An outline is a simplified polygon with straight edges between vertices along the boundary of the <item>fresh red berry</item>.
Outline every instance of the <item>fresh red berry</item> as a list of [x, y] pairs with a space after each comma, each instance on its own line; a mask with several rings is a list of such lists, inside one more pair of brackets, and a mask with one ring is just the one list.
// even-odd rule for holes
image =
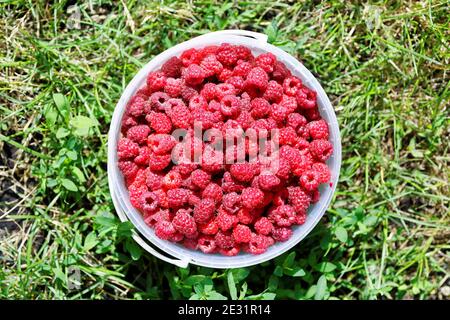
[[333, 151], [333, 147], [331, 143], [327, 140], [321, 139], [317, 139], [319, 140], [313, 140], [310, 144], [310, 151], [313, 158], [319, 161], [324, 162], [330, 157]]
[[263, 98], [268, 101], [272, 103], [279, 103], [281, 100], [283, 96], [283, 88], [280, 84], [273, 80], [269, 81], [265, 92]]
[[237, 63], [238, 58], [235, 46], [225, 43], [220, 46], [217, 50], [216, 54], [217, 58], [223, 65], [228, 66], [233, 66]]
[[155, 193], [151, 192], [144, 192], [141, 197], [140, 200], [140, 207], [144, 212], [146, 214], [155, 213], [159, 206], [159, 201], [158, 197]]
[[134, 159], [134, 161], [137, 165], [146, 166], [148, 165], [151, 153], [149, 148], [145, 146], [144, 147], [140, 147], [139, 151], [139, 155]]
[[210, 77], [216, 75], [220, 75], [223, 69], [223, 65], [222, 64], [217, 58], [215, 55], [211, 54], [204, 58], [200, 64], [200, 67], [203, 69], [205, 78], [206, 77]]
[[157, 112], [151, 112], [150, 114], [146, 116], [146, 120], [150, 123], [150, 127], [157, 133], [166, 134], [170, 133], [172, 130], [172, 124], [170, 119], [166, 114]]
[[153, 191], [161, 188], [162, 186], [162, 175], [155, 173], [149, 170], [147, 173], [146, 180], [146, 184], [149, 189], [149, 190]]
[[172, 223], [174, 227], [177, 231], [190, 238], [194, 236], [197, 232], [197, 226], [193, 216], [191, 216], [188, 210], [183, 209], [179, 209], [176, 213], [172, 221]]
[[283, 88], [284, 92], [286, 95], [295, 97], [297, 92], [303, 87], [302, 81], [298, 78], [294, 76], [286, 78], [285, 78], [283, 82]]
[[270, 104], [266, 99], [260, 98], [256, 98], [251, 101], [251, 115], [256, 119], [262, 118], [269, 114], [271, 108]]
[[186, 83], [186, 84], [194, 86], [202, 83], [206, 76], [205, 72], [204, 71], [199, 65], [195, 64], [191, 64], [186, 68], [182, 71], [182, 76]]
[[317, 106], [317, 95], [316, 91], [306, 88], [308, 87], [304, 87], [300, 89], [295, 93], [298, 105], [301, 109], [311, 109]]
[[268, 85], [268, 82], [269, 78], [267, 74], [262, 68], [258, 67], [254, 67], [248, 74], [246, 78], [244, 86], [250, 95], [255, 97], [263, 95]]
[[139, 168], [133, 161], [125, 160], [123, 161], [119, 161], [118, 166], [125, 178], [130, 179], [134, 179], [137, 173]]
[[219, 231], [219, 227], [215, 219], [211, 219], [211, 220], [204, 224], [198, 224], [198, 228], [199, 232], [208, 235], [214, 235]]
[[155, 232], [156, 236], [164, 240], [169, 240], [176, 232], [175, 228], [174, 227], [170, 221], [168, 221], [162, 220], [164, 221], [159, 221], [155, 226]]
[[221, 249], [229, 249], [234, 247], [235, 245], [235, 240], [230, 232], [219, 231], [215, 236], [215, 239], [214, 237], [217, 246]]
[[180, 59], [182, 62], [183, 66], [187, 67], [192, 64], [199, 62], [200, 56], [199, 51], [194, 48], [192, 48], [185, 51], [181, 54]]
[[177, 57], [173, 57], [169, 59], [162, 65], [161, 70], [167, 78], [168, 77], [179, 78], [181, 75], [181, 69], [183, 65], [182, 61]]
[[120, 160], [127, 159], [132, 159], [139, 155], [139, 145], [127, 138], [123, 138], [119, 139], [117, 147], [118, 157]]
[[192, 172], [190, 177], [191, 177], [193, 185], [194, 185], [200, 189], [202, 190], [206, 188], [210, 182], [211, 180], [211, 175], [208, 173], [200, 169], [197, 169]]
[[215, 201], [209, 198], [205, 198], [207, 199], [203, 199], [195, 206], [193, 215], [196, 222], [199, 223], [205, 223], [209, 221], [214, 215], [215, 211]]
[[232, 233], [234, 240], [238, 243], [247, 243], [251, 240], [251, 236], [252, 234], [251, 230], [248, 226], [240, 224], [239, 224], [233, 229], [233, 233]]
[[255, 65], [262, 68], [265, 72], [269, 73], [273, 72], [277, 59], [276, 58], [272, 53], [263, 53], [265, 54], [260, 54], [255, 60]]
[[151, 110], [156, 111], [165, 111], [166, 103], [170, 98], [166, 93], [158, 91], [158, 92], [153, 93], [150, 97], [148, 102], [151, 109]]
[[272, 232], [273, 228], [273, 225], [271, 221], [266, 217], [261, 217], [255, 222], [254, 227], [255, 231], [259, 234], [264, 235], [268, 235]]
[[207, 253], [213, 253], [215, 252], [217, 247], [215, 242], [214, 237], [206, 235], [202, 236], [200, 236], [198, 240], [198, 247], [202, 252]]
[[235, 226], [236, 226], [239, 221], [238, 217], [235, 215], [230, 214], [225, 211], [219, 211], [219, 212], [217, 216], [216, 221], [219, 227], [222, 231], [227, 231], [231, 229]]
[[161, 90], [165, 87], [167, 78], [163, 72], [159, 71], [154, 71], [156, 72], [150, 72], [148, 76], [146, 81], [147, 85], [152, 91], [156, 91]]
[[153, 134], [149, 136], [148, 135], [147, 144], [148, 146], [152, 152], [153, 153], [157, 155], [164, 155], [170, 153], [175, 146], [176, 145], [176, 141], [174, 137], [168, 134]]
[[272, 236], [274, 240], [283, 242], [288, 240], [292, 235], [292, 233], [293, 233], [291, 229], [286, 227], [274, 227], [274, 229], [272, 232]]
[[131, 127], [127, 132], [127, 138], [139, 144], [145, 143], [150, 132], [150, 128], [146, 125], [136, 125], [138, 126]]
[[231, 165], [230, 168], [230, 172], [232, 176], [232, 177], [241, 182], [250, 182], [257, 173], [258, 173], [255, 164], [246, 162], [244, 163], [236, 163]]
[[207, 102], [209, 102], [214, 99], [215, 99], [216, 95], [216, 84], [212, 83], [206, 83], [203, 87], [201, 91], [200, 90], [200, 95], [204, 97], [205, 98]]
[[167, 191], [167, 198], [169, 206], [172, 208], [180, 207], [188, 203], [189, 199], [190, 192], [186, 189], [180, 188], [176, 188]]
[[264, 174], [259, 175], [257, 180], [259, 188], [266, 191], [272, 191], [279, 186], [281, 182], [279, 178], [275, 175], [273, 174], [266, 174], [262, 173]]
[[323, 139], [327, 140], [329, 136], [328, 126], [324, 119], [320, 119], [322, 120], [313, 121], [309, 122], [306, 126], [309, 131], [309, 134], [312, 139]]
[[139, 96], [134, 96], [130, 101], [127, 107], [127, 111], [130, 115], [134, 117], [138, 117], [144, 114], [147, 108], [147, 102], [143, 97], [138, 95]]
[[272, 210], [268, 216], [275, 224], [279, 226], [286, 227], [290, 226], [295, 223], [295, 221], [296, 213], [293, 207], [289, 205], [282, 205]]
[[180, 187], [182, 183], [182, 179], [180, 174], [176, 171], [172, 170], [165, 175], [162, 182], [162, 186], [165, 190], [174, 189]]
[[164, 90], [167, 95], [173, 98], [175, 98], [181, 95], [181, 90], [183, 86], [183, 84], [182, 79], [167, 78], [166, 83], [164, 87]]
[[308, 194], [303, 191], [300, 187], [287, 187], [289, 195], [288, 198], [289, 202], [296, 212], [297, 214], [304, 213], [305, 213], [309, 206], [311, 201], [311, 199]]
[[213, 200], [217, 203], [219, 203], [222, 201], [223, 193], [222, 189], [218, 184], [214, 183], [211, 183], [207, 185], [207, 187], [203, 190], [202, 194], [202, 198], [209, 198]]
[[263, 202], [264, 198], [264, 194], [260, 189], [249, 187], [250, 188], [246, 188], [242, 191], [241, 198], [242, 205], [248, 209], [252, 209], [256, 208]]
[[272, 79], [278, 82], [279, 83], [283, 83], [284, 79], [290, 76], [291, 74], [291, 72], [289, 70], [282, 62], [278, 61], [275, 64], [274, 69], [272, 73]]
[[329, 181], [331, 177], [331, 173], [327, 165], [323, 163], [319, 162], [312, 164], [312, 170], [313, 170], [319, 174], [319, 183], [325, 183]]
[[317, 189], [320, 183], [320, 177], [319, 173], [313, 170], [308, 170], [303, 173], [300, 178], [300, 184], [305, 190], [309, 191], [313, 191]]
[[171, 161], [171, 156], [170, 154], [166, 154], [162, 155], [152, 154], [151, 156], [150, 154], [149, 168], [153, 171], [159, 171], [163, 170], [167, 167], [168, 167]]

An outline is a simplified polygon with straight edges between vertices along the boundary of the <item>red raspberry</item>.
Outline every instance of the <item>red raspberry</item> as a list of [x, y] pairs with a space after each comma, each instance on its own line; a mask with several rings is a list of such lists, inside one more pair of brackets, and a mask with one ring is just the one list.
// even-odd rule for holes
[[273, 231], [272, 232], [272, 236], [274, 240], [283, 242], [288, 240], [292, 235], [293, 231], [289, 228], [283, 227], [275, 227]]
[[135, 208], [140, 209], [140, 201], [141, 197], [144, 192], [148, 191], [146, 186], [144, 185], [136, 184], [132, 183], [134, 184], [129, 185], [128, 189], [130, 200], [130, 202]]
[[206, 236], [201, 236], [198, 240], [198, 247], [202, 252], [207, 253], [213, 253], [215, 252], [217, 247], [213, 236]]
[[227, 68], [224, 68], [218, 77], [217, 77], [220, 82], [224, 82], [230, 78], [232, 75], [233, 77], [233, 71]]
[[260, 96], [263, 94], [267, 87], [269, 78], [267, 74], [263, 69], [259, 67], [255, 67], [249, 72], [245, 81], [245, 87], [250, 96]]
[[277, 61], [276, 57], [271, 53], [263, 53], [265, 54], [260, 54], [257, 58], [256, 56], [255, 62], [256, 66], [261, 67], [265, 72], [269, 73], [273, 72], [275, 64]]
[[127, 180], [132, 179], [134, 179], [136, 175], [138, 172], [139, 167], [132, 161], [124, 160], [126, 161], [119, 161], [118, 166], [125, 178], [127, 178]]
[[298, 152], [299, 156], [295, 158], [295, 163], [294, 161], [290, 163], [292, 173], [297, 176], [300, 176], [305, 172], [310, 169], [312, 164], [312, 160], [311, 156], [309, 152], [303, 153]]
[[297, 214], [305, 213], [308, 208], [310, 204], [311, 198], [299, 187], [287, 187], [289, 195], [288, 198], [291, 205], [293, 207]]
[[226, 231], [231, 229], [236, 226], [239, 221], [238, 217], [235, 215], [230, 214], [225, 211], [221, 211], [220, 210], [217, 216], [216, 221], [219, 227], [222, 231]]
[[161, 155], [153, 154], [150, 156], [149, 167], [152, 171], [160, 171], [165, 169], [170, 164], [171, 160], [171, 155], [169, 154]]
[[191, 64], [186, 68], [182, 71], [182, 78], [185, 80], [186, 84], [194, 86], [197, 85], [201, 84], [206, 76], [205, 72], [204, 71], [199, 65], [195, 64]]
[[303, 87], [302, 81], [297, 77], [293, 76], [285, 79], [284, 78], [283, 85], [283, 89], [285, 94], [289, 96], [295, 97], [297, 92]]
[[296, 130], [300, 127], [307, 125], [307, 121], [305, 117], [302, 115], [298, 113], [292, 113], [288, 115], [287, 121], [287, 125], [291, 127], [295, 130]]
[[271, 106], [270, 105], [268, 101], [262, 98], [256, 98], [251, 101], [251, 115], [256, 119], [265, 117], [270, 111]]
[[241, 107], [242, 111], [250, 111], [251, 107], [251, 100], [252, 100], [250, 96], [247, 92], [243, 92], [241, 95]]
[[229, 78], [228, 78], [225, 83], [231, 84], [235, 88], [237, 93], [239, 93], [243, 90], [244, 86], [244, 80], [242, 77], [238, 76], [233, 76]]
[[203, 96], [199, 95], [196, 95], [189, 100], [189, 108], [192, 110], [196, 110], [203, 111], [207, 108], [208, 104], [206, 100]]
[[273, 228], [273, 225], [271, 221], [266, 217], [261, 217], [255, 222], [254, 227], [255, 231], [259, 234], [264, 235], [268, 235], [272, 232]]
[[245, 187], [244, 185], [240, 183], [231, 176], [230, 172], [225, 172], [222, 179], [222, 185], [223, 191], [227, 193], [234, 192], [241, 192]]
[[157, 133], [166, 134], [171, 132], [172, 128], [172, 124], [170, 119], [166, 114], [155, 112], [151, 112], [150, 114], [146, 116], [146, 120], [150, 123], [150, 127]]
[[172, 223], [173, 225], [176, 230], [189, 238], [193, 238], [193, 237], [197, 232], [197, 227], [196, 223], [194, 219], [190, 214], [188, 210], [183, 209], [179, 209], [173, 218]]
[[235, 52], [238, 59], [243, 60], [248, 60], [253, 58], [251, 51], [248, 47], [241, 45], [237, 45], [239, 46], [235, 46]]
[[216, 57], [215, 55], [208, 55], [208, 56], [204, 58], [200, 64], [200, 67], [203, 69], [205, 77], [210, 77], [216, 75], [220, 75], [223, 69], [223, 66]]
[[286, 227], [291, 226], [296, 220], [296, 213], [293, 207], [292, 207], [288, 205], [282, 205], [272, 210], [268, 216], [275, 224], [279, 226]]
[[324, 162], [330, 157], [333, 151], [333, 147], [331, 143], [327, 140], [321, 139], [317, 139], [319, 140], [313, 140], [310, 144], [310, 151], [313, 158], [319, 161]]
[[183, 87], [183, 83], [181, 79], [167, 78], [166, 84], [165, 85], [164, 90], [170, 97], [175, 98], [179, 96], [180, 96], [182, 87]]
[[182, 62], [183, 66], [187, 67], [192, 64], [197, 63], [200, 57], [198, 50], [192, 48], [185, 51], [181, 54], [180, 58]]
[[251, 210], [257, 207], [263, 202], [264, 198], [264, 194], [260, 189], [249, 187], [250, 188], [245, 188], [242, 192], [241, 197], [241, 201], [243, 206]]
[[239, 245], [235, 245], [234, 247], [227, 249], [219, 249], [220, 254], [227, 256], [235, 256], [240, 252], [240, 248]]
[[233, 69], [233, 75], [235, 76], [246, 77], [253, 67], [253, 66], [251, 63], [247, 62], [243, 62], [239, 64]]
[[253, 124], [254, 120], [250, 113], [246, 111], [241, 111], [241, 112], [237, 118], [236, 119], [236, 120], [242, 129], [245, 130], [247, 129]]
[[139, 155], [139, 145], [127, 138], [120, 138], [118, 142], [117, 148], [118, 156], [119, 160], [127, 159], [131, 159], [134, 158]]
[[240, 224], [238, 224], [233, 230], [233, 231], [232, 235], [236, 243], [248, 243], [251, 239], [252, 234], [251, 230], [248, 226]]
[[274, 165], [272, 167], [273, 172], [281, 179], [287, 179], [290, 177], [291, 171], [289, 161], [283, 158], [278, 158], [274, 163]]
[[121, 123], [121, 131], [123, 135], [126, 135], [127, 130], [131, 127], [134, 126], [138, 125], [136, 118], [135, 118], [126, 111], [126, 112], [123, 116]]
[[167, 78], [163, 72], [159, 71], [154, 71], [156, 72], [151, 72], [148, 74], [146, 82], [149, 89], [153, 91], [157, 91], [161, 90], [165, 87]]
[[153, 227], [159, 222], [164, 221], [168, 221], [169, 223], [172, 218], [172, 216], [168, 210], [159, 210], [158, 212], [144, 215], [144, 221], [148, 226]]
[[320, 193], [318, 189], [317, 189], [310, 192], [311, 202], [312, 203], [317, 203], [319, 201], [320, 197]]
[[283, 87], [275, 81], [273, 80], [272, 80], [268, 82], [268, 85], [263, 97], [265, 99], [270, 102], [275, 103], [279, 103], [281, 100], [283, 96]]
[[320, 183], [320, 177], [319, 173], [313, 170], [308, 170], [303, 173], [300, 178], [300, 184], [305, 190], [310, 191], [317, 189]]
[[210, 173], [216, 173], [222, 171], [224, 166], [223, 161], [224, 163], [224, 157], [223, 152], [216, 150], [210, 146], [206, 146], [202, 156], [202, 169]]
[[136, 125], [138, 126], [131, 127], [127, 132], [127, 138], [137, 143], [141, 144], [145, 142], [146, 142], [148, 136], [150, 132], [150, 128], [146, 125]]
[[158, 198], [156, 194], [152, 192], [145, 192], [141, 195], [140, 200], [140, 207], [144, 212], [146, 214], [150, 214], [155, 212], [158, 208], [159, 207]]
[[263, 190], [268, 191], [272, 191], [279, 186], [281, 182], [279, 178], [275, 175], [271, 174], [261, 174], [257, 179], [259, 187]]
[[236, 215], [239, 221], [239, 223], [248, 225], [251, 224], [255, 217], [252, 213], [252, 212], [245, 208], [240, 208]]
[[224, 42], [217, 50], [216, 54], [217, 58], [223, 65], [228, 66], [233, 66], [237, 63], [238, 58], [235, 46], [225, 43]]
[[209, 45], [199, 50], [199, 55], [202, 59], [210, 55], [215, 55], [219, 47], [220, 46], [214, 45]]
[[178, 99], [169, 99], [166, 104], [170, 106], [170, 110], [169, 115], [171, 119], [173, 126], [177, 128], [181, 128], [188, 129], [190, 126], [192, 122], [192, 116], [190, 111], [186, 106], [182, 100]]
[[142, 88], [138, 89], [138, 90], [135, 94], [135, 96], [140, 96], [145, 100], [147, 100], [151, 94], [152, 92], [150, 88], [146, 85], [145, 84]]
[[231, 232], [225, 232], [219, 231], [215, 236], [215, 241], [217, 246], [221, 249], [229, 249], [234, 247], [235, 245], [235, 241], [233, 237], [232, 236]]
[[195, 250], [199, 249], [198, 248], [198, 239], [194, 239], [184, 238], [182, 245], [188, 249]]
[[271, 105], [270, 114], [271, 118], [275, 120], [277, 122], [282, 122], [287, 118], [288, 114], [288, 110], [283, 106], [279, 104], [273, 104]]
[[317, 106], [317, 92], [306, 87], [303, 87], [295, 93], [298, 105], [301, 109], [311, 109]]
[[169, 208], [169, 207], [168, 201], [167, 194], [165, 191], [161, 189], [158, 189], [153, 191], [153, 192], [158, 198], [158, 204], [159, 202], [160, 207], [165, 208]]
[[208, 104], [207, 110], [208, 110], [215, 113], [219, 113], [220, 115], [220, 119], [217, 120], [221, 121], [216, 125], [222, 125], [220, 122], [223, 122], [223, 117], [221, 113], [220, 112], [220, 106], [221, 106], [219, 101], [215, 100], [211, 100]]
[[[201, 199], [198, 195], [192, 193], [192, 194], [189, 195], [189, 199], [188, 202], [190, 206], [195, 206], [200, 203]], [[190, 179], [189, 177], [188, 179]]]
[[297, 225], [301, 225], [305, 223], [306, 219], [306, 213], [300, 213], [296, 215], [296, 220], [295, 224]]
[[180, 188], [176, 188], [167, 191], [167, 198], [169, 206], [172, 208], [180, 207], [187, 203], [188, 203], [190, 193], [188, 190]]
[[278, 132], [279, 145], [289, 145], [293, 146], [298, 142], [298, 138], [295, 130], [291, 127], [283, 127], [285, 128], [280, 128]]
[[202, 194], [202, 198], [208, 198], [213, 199], [216, 203], [220, 203], [222, 200], [223, 194], [222, 189], [218, 184], [214, 183], [210, 183], [203, 191]]
[[178, 232], [176, 232], [173, 236], [168, 239], [169, 241], [174, 242], [180, 242], [185, 239], [184, 235]]
[[222, 129], [223, 136], [225, 140], [234, 141], [236, 140], [234, 139], [242, 138], [243, 134], [244, 133], [242, 128], [239, 123], [236, 120], [230, 119], [223, 124]]
[[174, 137], [168, 134], [153, 134], [149, 136], [148, 137], [147, 142], [148, 146], [154, 154], [159, 155], [163, 155], [171, 152], [171, 151], [174, 147], [176, 145], [176, 141]]
[[220, 109], [221, 113], [225, 116], [231, 117], [235, 117], [239, 114], [241, 105], [240, 104], [240, 99], [233, 95], [227, 95], [222, 98], [220, 103], [221, 103]]
[[305, 152], [309, 150], [309, 142], [303, 138], [297, 137], [294, 147], [299, 150], [303, 152], [304, 150]]
[[278, 82], [279, 83], [283, 83], [284, 79], [290, 76], [292, 74], [291, 73], [283, 63], [279, 61], [278, 60], [275, 64], [274, 69], [272, 73], [272, 79]]
[[191, 173], [191, 177], [193, 185], [194, 185], [200, 189], [202, 190], [206, 188], [210, 182], [211, 180], [211, 175], [208, 173], [200, 169], [197, 169]]
[[176, 232], [175, 228], [174, 227], [170, 221], [164, 221], [164, 220], [157, 223], [156, 222], [155, 228], [155, 232], [156, 236], [164, 240], [167, 240], [171, 238]]
[[146, 182], [146, 184], [149, 189], [149, 190], [153, 191], [162, 187], [162, 176], [159, 174], [154, 173], [149, 170], [147, 173]]
[[211, 219], [210, 221], [204, 224], [198, 224], [198, 228], [199, 232], [208, 235], [215, 235], [219, 231], [219, 227], [215, 219]]
[[222, 204], [224, 209], [230, 213], [234, 214], [235, 213], [239, 210], [240, 198], [240, 197], [236, 192], [232, 192], [223, 196]]
[[181, 89], [181, 96], [184, 101], [190, 101], [190, 99], [198, 94], [197, 90], [189, 86], [183, 85]]
[[169, 59], [162, 65], [161, 70], [164, 74], [166, 77], [179, 78], [181, 75], [181, 69], [183, 65], [181, 60], [177, 57], [173, 57]]
[[309, 134], [312, 139], [323, 139], [327, 140], [329, 136], [328, 126], [324, 119], [320, 119], [322, 120], [312, 121], [306, 125], [308, 130], [309, 130]]
[[203, 87], [201, 91], [200, 90], [200, 95], [204, 97], [206, 100], [208, 102], [212, 100], [216, 97], [216, 84], [212, 83], [206, 83]]
[[149, 99], [149, 104], [151, 108], [152, 109], [156, 111], [165, 111], [165, 107], [166, 103], [170, 98], [166, 93], [162, 92], [156, 92], [152, 94]]
[[310, 109], [306, 109], [302, 110], [303, 115], [307, 118], [308, 121], [312, 121], [320, 119], [321, 117], [319, 110], [318, 110], [317, 106], [315, 107]]
[[182, 183], [182, 179], [180, 174], [177, 171], [171, 170], [164, 176], [162, 183], [163, 188], [166, 190], [178, 188], [180, 187]]
[[252, 234], [251, 239], [247, 246], [244, 246], [244, 250], [249, 253], [254, 254], [260, 254], [264, 253], [267, 249], [269, 247], [270, 243], [269, 237], [253, 233]]
[[198, 164], [190, 162], [182, 162], [184, 163], [180, 163], [173, 168], [178, 171], [182, 176], [186, 176], [190, 174], [190, 173], [198, 168]]
[[256, 169], [254, 164], [245, 162], [247, 163], [236, 163], [231, 165], [230, 168], [230, 172], [233, 178], [234, 178], [239, 181], [244, 182], [250, 182], [257, 173]]
[[316, 171], [319, 175], [319, 183], [325, 183], [329, 181], [331, 177], [331, 174], [329, 169], [327, 165], [323, 163], [317, 162], [312, 165], [312, 170]]
[[130, 101], [127, 107], [127, 112], [134, 117], [138, 117], [144, 114], [146, 109], [146, 100], [141, 96], [134, 96]]
[[236, 94], [236, 90], [233, 85], [232, 85], [228, 83], [219, 83], [221, 84], [216, 85], [216, 97], [220, 102], [225, 96], [232, 95], [230, 96], [235, 96]]
[[296, 111], [297, 107], [297, 102], [295, 98], [296, 97], [286, 96], [288, 95], [283, 95], [281, 100], [279, 104], [286, 108], [286, 111], [287, 109], [288, 113], [292, 113]]
[[139, 149], [139, 154], [134, 160], [135, 163], [139, 165], [146, 166], [147, 166], [150, 158], [150, 155], [151, 153], [149, 148], [144, 146]]
[[215, 211], [215, 204], [214, 200], [207, 198], [203, 199], [195, 206], [194, 211], [194, 218], [197, 223], [205, 223], [211, 219], [214, 215]]

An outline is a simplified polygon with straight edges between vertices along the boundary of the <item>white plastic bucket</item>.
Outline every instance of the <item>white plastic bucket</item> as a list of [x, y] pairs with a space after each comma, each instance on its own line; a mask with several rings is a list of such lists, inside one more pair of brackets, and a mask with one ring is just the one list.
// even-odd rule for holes
[[[137, 230], [133, 232], [133, 238], [147, 251], [160, 259], [180, 267], [186, 267], [189, 263], [206, 267], [221, 268], [235, 268], [256, 265], [274, 258], [280, 255], [293, 247], [309, 234], [324, 214], [331, 200], [336, 187], [339, 175], [341, 162], [341, 142], [339, 129], [335, 113], [331, 104], [322, 87], [312, 74], [295, 58], [281, 49], [267, 43], [267, 36], [259, 33], [240, 30], [227, 30], [205, 34], [177, 45], [165, 51], [154, 58], [141, 69], [128, 85], [122, 95], [115, 109], [110, 127], [108, 139], [108, 176], [110, 191], [116, 211], [121, 221], [131, 221]], [[265, 253], [258, 255], [243, 253], [230, 257], [217, 254], [206, 254], [202, 252], [188, 249], [179, 244], [159, 239], [154, 233], [154, 230], [146, 225], [139, 211], [131, 205], [123, 177], [117, 165], [118, 160], [116, 149], [121, 133], [120, 129], [122, 117], [129, 100], [139, 88], [145, 84], [147, 73], [157, 69], [172, 56], [179, 56], [184, 51], [190, 48], [199, 48], [209, 45], [217, 45], [222, 43], [228, 43], [238, 45], [244, 45], [250, 48], [255, 55], [270, 51], [310, 88], [317, 92], [318, 106], [322, 117], [329, 125], [330, 136], [329, 140], [333, 144], [334, 150], [333, 154], [327, 162], [331, 172], [331, 184], [323, 184], [320, 188], [320, 200], [309, 208], [306, 221], [303, 225], [293, 227], [293, 235], [287, 242], [278, 242], [269, 248]]]

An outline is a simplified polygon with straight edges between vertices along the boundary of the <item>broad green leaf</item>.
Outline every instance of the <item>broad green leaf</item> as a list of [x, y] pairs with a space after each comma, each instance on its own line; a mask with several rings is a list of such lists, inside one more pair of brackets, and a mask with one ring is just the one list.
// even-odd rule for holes
[[249, 275], [250, 271], [248, 268], [239, 268], [235, 269], [232, 269], [232, 271], [233, 277], [236, 283], [238, 283], [242, 281]]
[[228, 286], [230, 294], [232, 300], [237, 300], [237, 291], [235, 282], [233, 277], [233, 273], [229, 271], [227, 277]]
[[325, 295], [327, 288], [327, 283], [325, 275], [322, 275], [319, 279], [317, 283], [317, 286], [316, 291], [314, 297], [315, 300], [322, 300]]
[[227, 297], [226, 297], [219, 293], [215, 291], [210, 291], [208, 294], [208, 300], [228, 300]]
[[97, 121], [94, 120], [88, 117], [80, 115], [78, 115], [71, 120], [71, 124], [75, 130], [75, 134], [79, 135], [80, 136], [85, 136], [89, 134], [89, 129], [97, 125]]
[[81, 183], [85, 182], [86, 180], [82, 171], [77, 167], [72, 167], [72, 172]]
[[64, 178], [64, 179], [61, 180], [62, 185], [68, 190], [71, 191], [75, 192], [79, 190], [78, 189], [74, 182], [69, 179]]
[[281, 277], [283, 274], [283, 268], [280, 266], [276, 266], [275, 270], [274, 270], [273, 274], [279, 277]]
[[336, 226], [335, 234], [338, 239], [339, 240], [344, 243], [347, 241], [348, 237], [348, 235], [346, 229], [340, 226], [338, 226], [337, 228]]
[[142, 250], [140, 246], [133, 240], [132, 239], [128, 239], [125, 244], [125, 245], [133, 260], [138, 261], [142, 254]]
[[291, 252], [286, 258], [283, 263], [283, 267], [291, 267], [293, 265], [295, 258], [296, 254], [295, 252]]
[[65, 128], [61, 127], [57, 130], [56, 135], [56, 137], [57, 139], [61, 139], [69, 135], [70, 133], [70, 131]]
[[86, 251], [88, 251], [96, 246], [98, 242], [96, 233], [94, 232], [92, 232], [88, 234], [85, 239], [83, 249]]
[[76, 152], [72, 150], [70, 150], [66, 152], [67, 157], [70, 159], [75, 161], [75, 159], [76, 161], [78, 157]]
[[333, 271], [335, 268], [336, 270], [336, 265], [330, 262], [322, 262], [317, 265], [317, 269], [321, 272], [323, 273], [327, 273]]

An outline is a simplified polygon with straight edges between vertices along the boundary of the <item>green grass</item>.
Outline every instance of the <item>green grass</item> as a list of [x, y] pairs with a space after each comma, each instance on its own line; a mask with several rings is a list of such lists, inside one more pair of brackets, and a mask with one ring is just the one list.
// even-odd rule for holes
[[[449, 18], [447, 1], [377, 1], [365, 6], [349, 3], [308, 1], [279, 3], [267, 2], [192, 2], [159, 1], [143, 6], [137, 1], [84, 1], [78, 6], [81, 16], [79, 28], [71, 22], [68, 1], [56, 2], [8, 0], [0, 4], [0, 262], [0, 298], [26, 299], [63, 298], [126, 298], [176, 299], [180, 298], [309, 299], [404, 299], [449, 298], [449, 127]], [[114, 107], [124, 88], [143, 64], [160, 52], [178, 43], [205, 32], [232, 28], [239, 28], [268, 33], [271, 42], [298, 57], [319, 79], [335, 107], [342, 134], [343, 162], [337, 192], [326, 216], [310, 235], [294, 249], [274, 260], [258, 266], [234, 270], [216, 270], [192, 266], [183, 270], [162, 262], [140, 250], [130, 238], [130, 225], [118, 223], [108, 190], [106, 167], [107, 134]], [[69, 284], [79, 271], [80, 283], [75, 289]]]

